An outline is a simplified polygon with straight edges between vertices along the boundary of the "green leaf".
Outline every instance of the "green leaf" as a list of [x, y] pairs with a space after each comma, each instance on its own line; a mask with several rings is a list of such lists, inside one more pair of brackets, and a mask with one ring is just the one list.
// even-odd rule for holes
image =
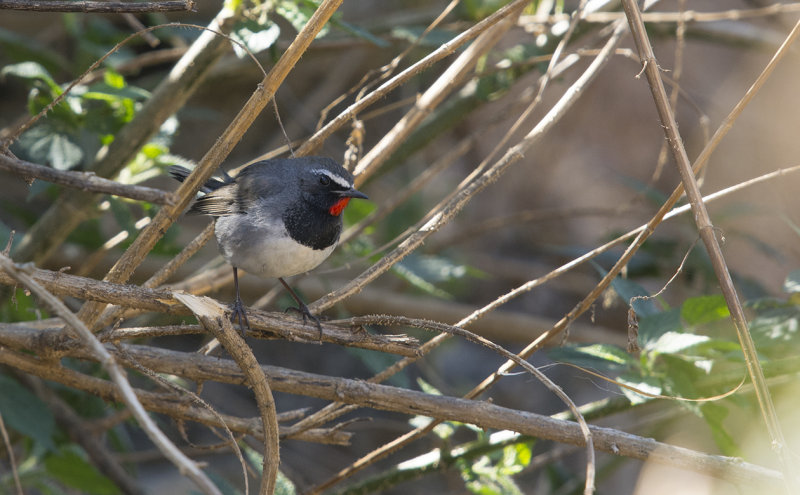
[[73, 449], [64, 448], [59, 451], [47, 456], [44, 460], [45, 468], [49, 474], [66, 485], [76, 489], [87, 495], [115, 495], [120, 493], [119, 489], [107, 478]]
[[704, 403], [700, 408], [703, 417], [711, 429], [712, 435], [717, 445], [724, 455], [734, 457], [742, 457], [742, 452], [732, 435], [724, 428], [723, 421], [728, 416], [729, 410], [725, 407], [718, 403]]
[[[637, 376], [632, 374], [625, 374], [616, 378], [619, 382], [650, 394], [657, 395], [662, 394], [662, 385], [660, 380], [655, 377], [650, 376], [646, 377]], [[624, 387], [620, 387], [622, 392], [630, 401], [632, 405], [640, 404], [652, 400], [652, 398], [645, 396]]]
[[420, 377], [417, 378], [417, 383], [420, 387], [423, 392], [427, 394], [440, 396], [443, 394], [431, 384], [425, 380]]
[[587, 368], [609, 371], [621, 371], [631, 369], [635, 364], [634, 358], [624, 351], [616, 346], [605, 344], [595, 344], [581, 347], [571, 346], [566, 346], [558, 348], [552, 348], [547, 353], [550, 358], [556, 361], [568, 362], [580, 366]]
[[638, 339], [641, 347], [646, 348], [650, 344], [658, 340], [664, 334], [668, 332], [676, 332], [682, 329], [681, 314], [680, 309], [673, 308], [665, 311], [640, 317], [638, 321], [639, 327]]
[[427, 33], [424, 39], [420, 40], [420, 36], [424, 33], [426, 27], [416, 26], [399, 26], [392, 29], [391, 33], [394, 38], [405, 40], [411, 43], [419, 43], [420, 46], [433, 47], [437, 47], [452, 40], [457, 35], [452, 31], [438, 29], [434, 29]]
[[656, 352], [666, 354], [675, 354], [690, 348], [709, 341], [711, 337], [680, 332], [666, 332], [656, 341], [650, 344], [646, 349]]
[[123, 76], [112, 69], [108, 68], [103, 74], [104, 78], [104, 82], [109, 86], [116, 89], [123, 89], [126, 85], [125, 80]]
[[462, 264], [454, 263], [452, 260], [442, 256], [430, 255], [416, 255], [412, 254], [403, 259], [402, 263], [409, 269], [418, 274], [424, 279], [433, 283], [439, 283], [464, 278], [468, 273], [468, 267]]
[[[409, 255], [404, 259], [393, 266], [391, 271], [402, 278], [414, 287], [426, 293], [442, 299], [453, 300], [453, 296], [447, 292], [437, 287], [425, 277], [429, 275], [424, 269], [417, 271], [421, 267], [413, 262], [413, 255]], [[408, 258], [412, 258], [410, 261]]]
[[281, 471], [278, 471], [276, 480], [276, 484], [275, 488], [274, 495], [296, 495], [297, 491], [295, 486], [289, 478], [284, 475]]
[[789, 306], [769, 310], [760, 314], [751, 321], [750, 330], [759, 351], [767, 352], [768, 349], [777, 347], [782, 354], [791, 353], [797, 348], [800, 334], [800, 308], [796, 306]]
[[335, 19], [331, 19], [331, 24], [344, 31], [355, 36], [366, 40], [380, 48], [387, 48], [391, 46], [390, 43], [374, 35], [365, 29], [355, 25], [345, 22], [340, 19], [333, 18]]
[[55, 448], [53, 437], [56, 431], [55, 420], [46, 404], [9, 376], [0, 374], [0, 411], [6, 424], [12, 429], [23, 435], [32, 439], [38, 444], [50, 451]]
[[44, 82], [50, 88], [51, 92], [57, 95], [63, 92], [47, 70], [40, 64], [36, 62], [28, 61], [6, 66], [0, 71], [0, 76], [14, 76], [19, 78]]
[[[287, 0], [289, 1], [282, 1], [276, 5], [275, 12], [289, 22], [298, 32], [303, 29], [315, 11], [319, 2], [308, 1]], [[330, 30], [330, 26], [326, 24], [317, 35], [316, 38], [324, 37]]]
[[510, 445], [503, 448], [503, 455], [500, 465], [502, 469], [502, 474], [509, 475], [519, 474], [530, 462], [532, 455], [531, 449], [529, 445], [525, 443], [519, 443]]
[[639, 317], [642, 317], [658, 313], [660, 311], [654, 300], [648, 297], [651, 295], [642, 287], [638, 284], [628, 279], [620, 277], [616, 277], [611, 284], [613, 288], [626, 304], [633, 308]]
[[83, 158], [83, 151], [80, 146], [71, 141], [70, 137], [65, 134], [52, 133], [43, 136], [32, 144], [29, 151], [30, 155], [38, 161], [46, 164], [58, 170], [68, 170], [79, 164]]
[[794, 270], [788, 274], [783, 284], [783, 290], [786, 292], [791, 294], [800, 292], [800, 270]]
[[689, 299], [684, 302], [681, 309], [681, 318], [690, 326], [701, 325], [729, 317], [730, 315], [725, 299], [722, 295], [713, 295], [709, 296], [701, 296]]
[[[280, 34], [280, 27], [276, 24], [267, 20], [263, 24], [251, 19], [247, 19], [237, 25], [231, 35], [233, 39], [243, 44], [249, 50], [255, 54], [268, 49], [276, 42]], [[234, 50], [238, 58], [244, 58], [248, 54], [239, 46], [234, 43]]]

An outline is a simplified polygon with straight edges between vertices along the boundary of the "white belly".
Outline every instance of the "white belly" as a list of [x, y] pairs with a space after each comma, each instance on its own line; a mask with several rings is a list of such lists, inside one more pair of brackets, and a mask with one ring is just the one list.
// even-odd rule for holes
[[221, 253], [227, 262], [250, 273], [264, 277], [287, 277], [309, 271], [321, 264], [332, 252], [336, 244], [320, 250], [316, 250], [292, 240], [284, 227], [280, 225], [264, 223], [263, 219], [257, 226], [246, 216], [226, 216], [218, 218], [215, 230]]

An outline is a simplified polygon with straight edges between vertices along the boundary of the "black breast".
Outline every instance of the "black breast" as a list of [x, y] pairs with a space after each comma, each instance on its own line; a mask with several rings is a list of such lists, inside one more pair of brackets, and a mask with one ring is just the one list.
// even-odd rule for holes
[[341, 217], [331, 215], [326, 212], [310, 208], [306, 205], [301, 204], [288, 208], [285, 212], [283, 218], [288, 232], [292, 239], [307, 247], [317, 250], [321, 250], [329, 247], [337, 242], [342, 229], [342, 221]]

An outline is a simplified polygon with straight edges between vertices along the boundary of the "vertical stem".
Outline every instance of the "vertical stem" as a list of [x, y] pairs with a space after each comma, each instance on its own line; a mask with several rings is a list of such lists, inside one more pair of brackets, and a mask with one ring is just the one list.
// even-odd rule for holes
[[781, 459], [785, 480], [788, 489], [793, 471], [786, 450], [784, 438], [748, 326], [744, 312], [704, 203], [686, 151], [660, 75], [660, 70], [654, 54], [638, 7], [635, 0], [623, 0], [623, 5], [633, 36], [654, 100], [660, 120], [680, 173], [682, 182], [693, 211], [700, 236], [704, 243], [730, 312], [743, 352], [747, 369], [754, 386], [756, 396], [774, 448]]

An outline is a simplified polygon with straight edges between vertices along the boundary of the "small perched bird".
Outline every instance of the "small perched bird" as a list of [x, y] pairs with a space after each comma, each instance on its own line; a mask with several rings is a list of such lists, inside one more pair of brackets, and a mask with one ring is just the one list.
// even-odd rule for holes
[[[204, 194], [195, 201], [188, 212], [210, 215], [216, 218], [215, 233], [221, 254], [233, 268], [236, 297], [232, 308], [232, 319], [237, 319], [241, 330], [249, 326], [245, 309], [239, 294], [238, 268], [263, 277], [277, 277], [297, 303], [297, 307], [289, 308], [314, 321], [321, 332], [320, 320], [311, 314], [307, 306], [283, 278], [312, 270], [324, 261], [337, 245], [342, 228], [342, 212], [352, 198], [368, 199], [366, 195], [355, 189], [353, 175], [331, 159], [322, 157], [304, 157], [260, 161], [249, 165], [234, 177], [224, 174], [222, 179], [211, 178], [201, 190]], [[171, 166], [168, 171], [171, 176], [181, 182], [190, 174], [191, 170], [178, 166]]]

